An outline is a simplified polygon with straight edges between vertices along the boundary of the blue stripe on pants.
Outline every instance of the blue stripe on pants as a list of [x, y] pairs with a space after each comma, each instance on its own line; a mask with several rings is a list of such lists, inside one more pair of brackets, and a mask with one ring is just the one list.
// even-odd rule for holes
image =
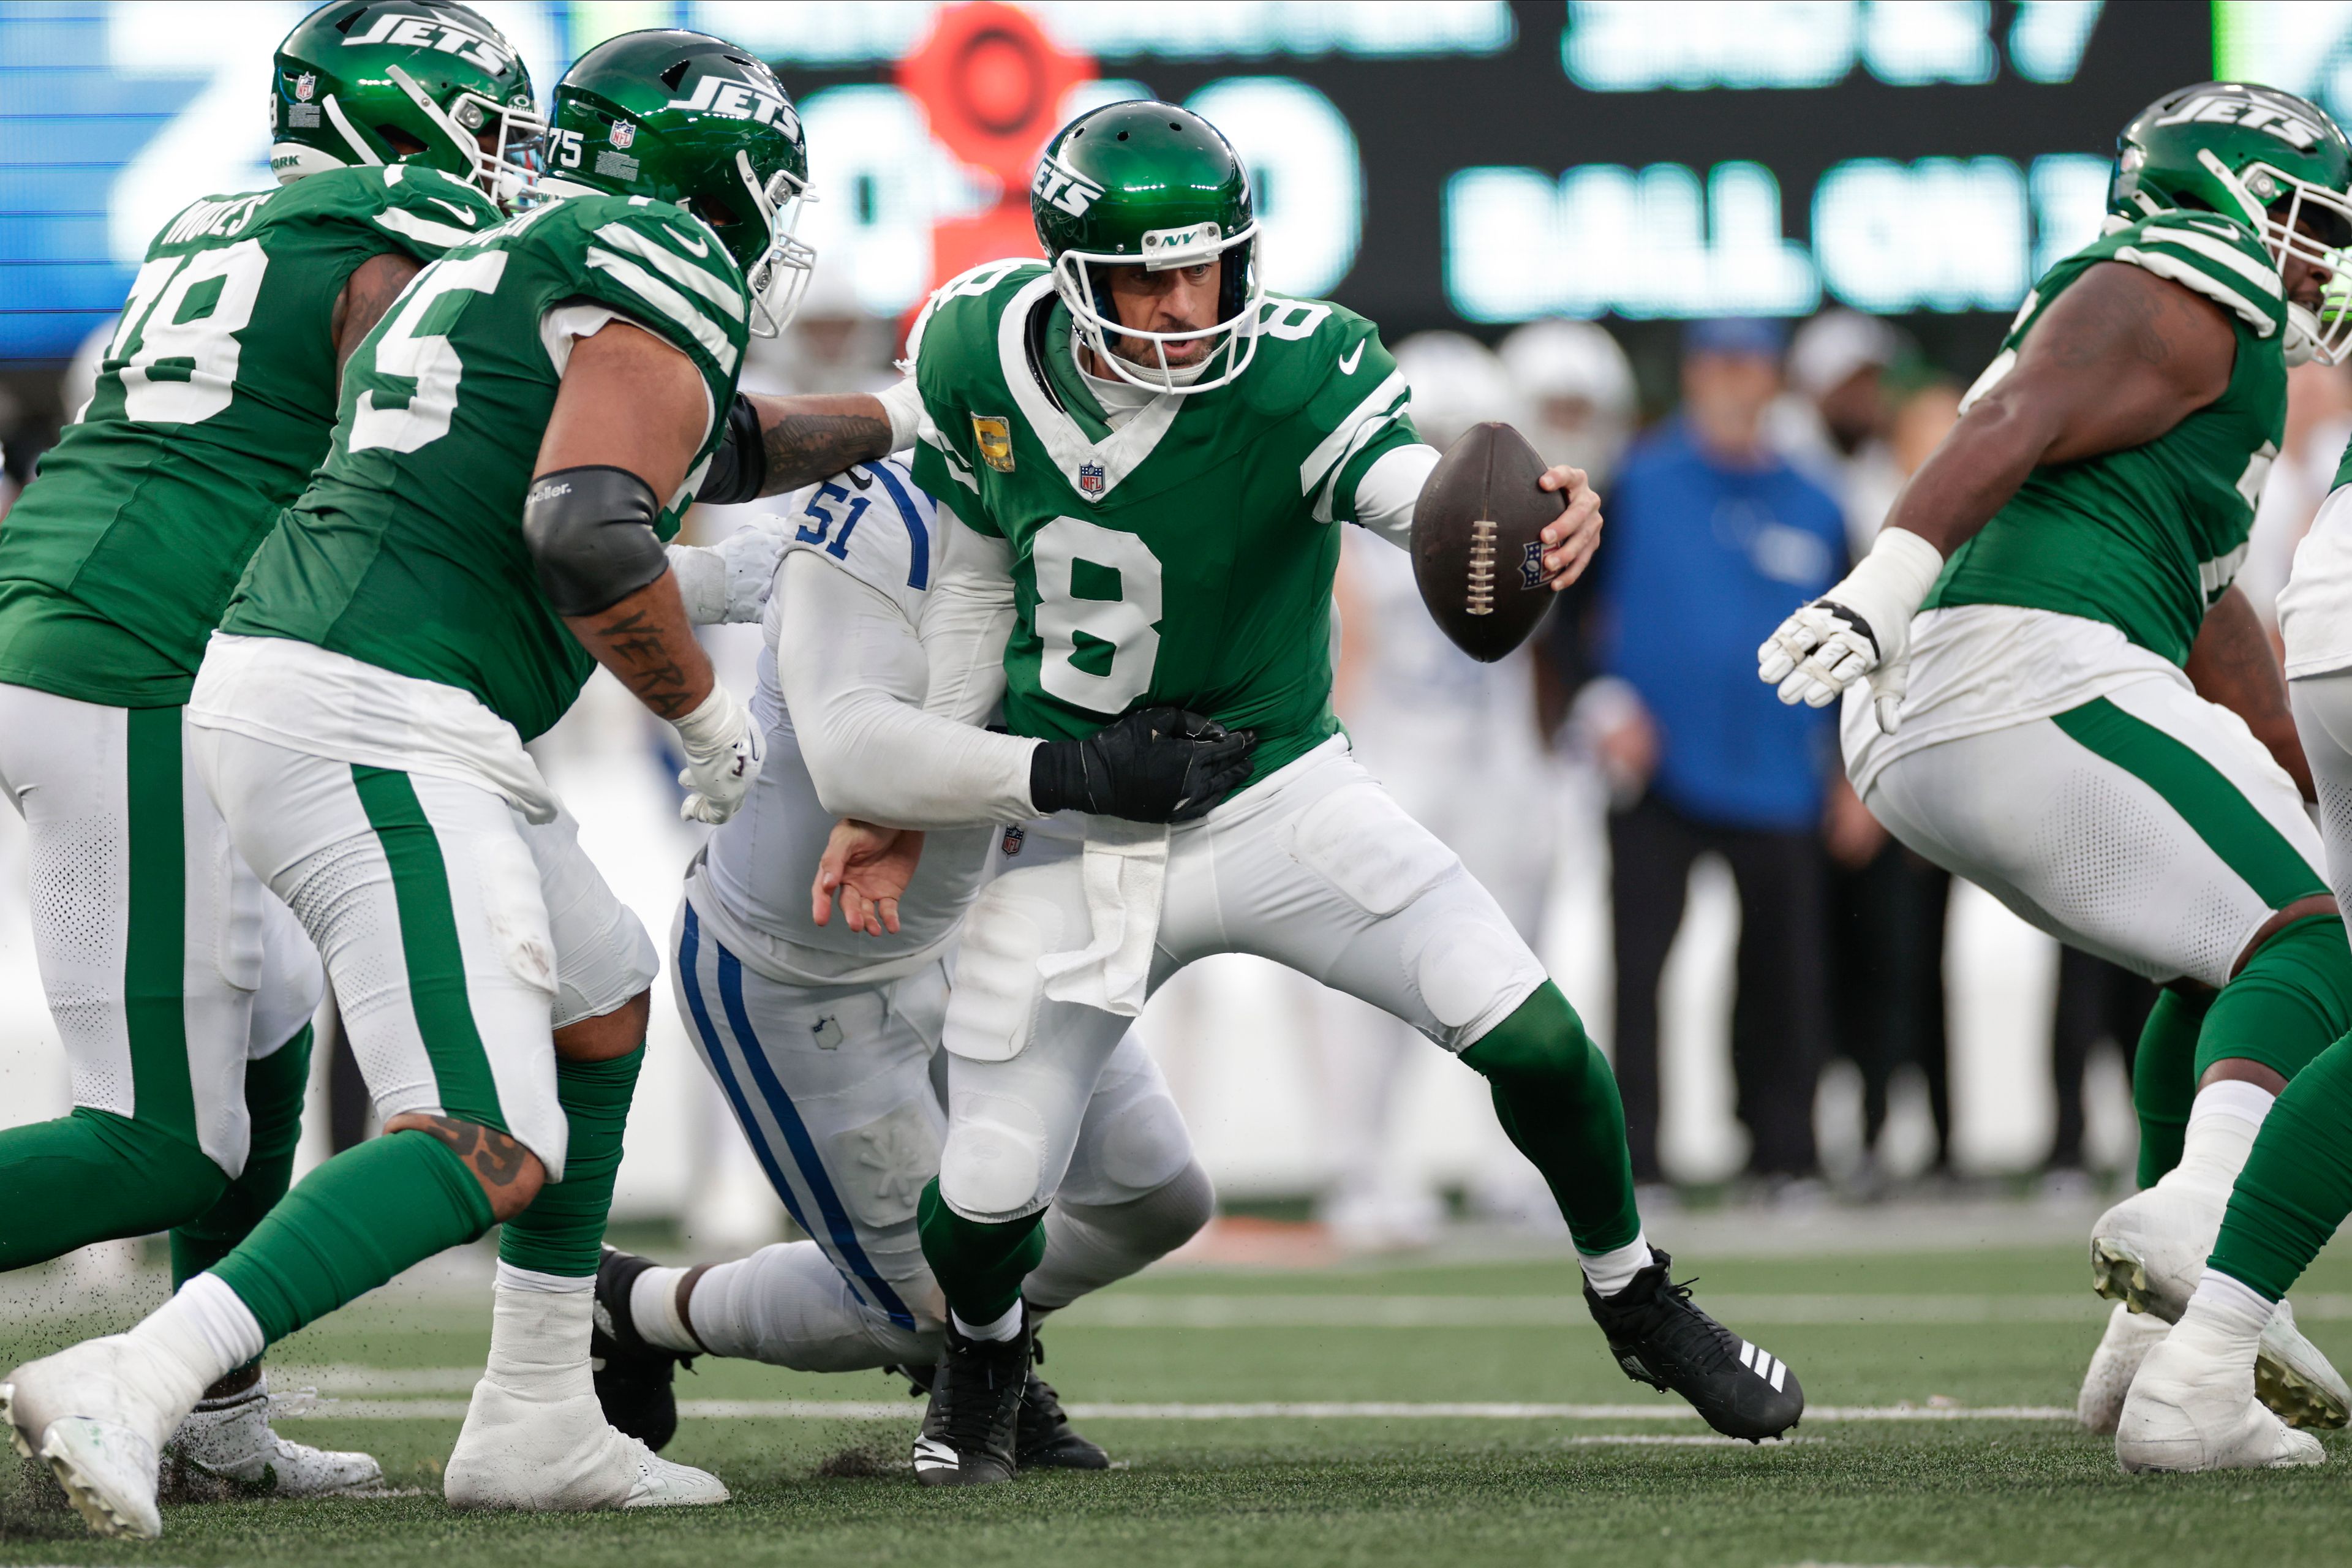
[[746, 1064], [824, 1222], [824, 1228], [810, 1225], [764, 1136], [721, 1045], [701, 989], [698, 963], [701, 938], [696, 911], [687, 904], [677, 961], [690, 1011], [712, 1067], [772, 1185], [803, 1231], [828, 1246], [837, 1269], [897, 1326], [915, 1328], [911, 1311], [871, 1264], [800, 1116], [764, 1057], [743, 1005], [740, 961], [714, 941], [721, 1003]]

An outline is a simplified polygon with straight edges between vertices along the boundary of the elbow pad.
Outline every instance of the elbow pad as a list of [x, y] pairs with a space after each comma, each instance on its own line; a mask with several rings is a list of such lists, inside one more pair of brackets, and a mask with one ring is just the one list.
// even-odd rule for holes
[[759, 414], [748, 396], [739, 392], [732, 397], [726, 415], [724, 437], [695, 496], [698, 501], [718, 505], [740, 504], [758, 499], [763, 492], [767, 476], [766, 454]]
[[600, 465], [571, 468], [535, 479], [525, 498], [522, 531], [543, 594], [560, 616], [574, 616], [596, 614], [657, 579], [668, 569], [667, 552], [651, 525], [660, 513], [656, 499], [646, 481], [625, 469]]

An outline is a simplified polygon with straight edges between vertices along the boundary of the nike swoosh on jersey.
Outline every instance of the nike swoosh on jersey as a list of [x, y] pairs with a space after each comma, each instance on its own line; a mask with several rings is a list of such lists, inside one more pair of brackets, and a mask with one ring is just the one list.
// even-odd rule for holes
[[674, 228], [665, 226], [667, 232], [670, 233], [681, 247], [698, 258], [706, 258], [709, 254], [709, 245], [707, 241], [690, 238]]
[[442, 198], [427, 196], [427, 200], [451, 213], [457, 220], [469, 228], [478, 225], [478, 213], [473, 209]]
[[1339, 359], [1338, 365], [1342, 374], [1352, 375], [1360, 364], [1365, 340], [1360, 340], [1349, 353]]

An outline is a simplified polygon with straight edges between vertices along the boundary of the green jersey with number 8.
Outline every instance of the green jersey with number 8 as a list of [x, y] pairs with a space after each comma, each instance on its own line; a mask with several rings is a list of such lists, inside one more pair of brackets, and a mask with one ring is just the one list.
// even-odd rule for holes
[[1381, 456], [1420, 440], [1405, 413], [1410, 393], [1370, 322], [1334, 304], [1268, 295], [1254, 317], [1257, 356], [1234, 383], [1186, 396], [1157, 395], [1113, 431], [1072, 358], [1070, 318], [1043, 262], [987, 264], [941, 288], [919, 322], [913, 353], [927, 419], [912, 469], [919, 483], [976, 529], [1011, 545], [1018, 617], [1006, 652], [1008, 726], [1017, 734], [1079, 738], [1131, 710], [1174, 702], [1259, 734], [1253, 778], [1261, 780], [1339, 730], [1329, 703], [1331, 588], [1341, 541], [1336, 524], [1355, 520], [1358, 485]]
[[646, 198], [592, 194], [541, 205], [446, 256], [419, 276], [350, 361], [332, 452], [254, 558], [221, 626], [226, 633], [302, 640], [395, 673], [467, 689], [529, 740], [555, 723], [577, 695], [593, 663], [543, 597], [520, 531], [524, 499], [573, 340], [616, 318], [644, 328], [689, 355], [709, 397], [706, 443], [656, 528], [670, 537], [722, 434], [747, 336], [744, 278], [712, 230], [677, 206]]
[[2033, 323], [2055, 298], [2093, 266], [2105, 261], [2137, 266], [2194, 291], [2221, 308], [2236, 331], [2237, 354], [2226, 391], [2153, 442], [2078, 462], [2036, 468], [1980, 532], [1955, 552], [1927, 601], [1927, 608], [1991, 603], [2045, 610], [2110, 623], [2137, 645], [2183, 665], [2210, 605], [2228, 588], [2243, 561], [2260, 489], [2284, 435], [2287, 376], [2283, 354], [2286, 311], [2278, 268], [2252, 229], [2216, 214], [2173, 210], [2125, 224], [2054, 266], [2027, 298], [1998, 356], [1969, 395], [1971, 401], [2005, 375]]
[[251, 553], [329, 449], [337, 396], [331, 316], [350, 275], [373, 255], [397, 251], [428, 262], [497, 225], [499, 214], [478, 188], [425, 166], [397, 165], [330, 170], [268, 192], [206, 197], [178, 213], [152, 243], [106, 350], [92, 400], [42, 461], [40, 474], [0, 526], [0, 679], [111, 707], [155, 707], [184, 704], [205, 647]]

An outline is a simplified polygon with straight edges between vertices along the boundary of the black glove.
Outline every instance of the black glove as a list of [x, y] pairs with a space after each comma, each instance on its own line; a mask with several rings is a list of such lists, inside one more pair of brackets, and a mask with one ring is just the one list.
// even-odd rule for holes
[[1214, 721], [1171, 705], [1132, 712], [1085, 740], [1045, 741], [1033, 752], [1031, 784], [1033, 803], [1041, 814], [1069, 809], [1150, 823], [1189, 821], [1204, 815], [1250, 775], [1255, 731], [1229, 731]]

